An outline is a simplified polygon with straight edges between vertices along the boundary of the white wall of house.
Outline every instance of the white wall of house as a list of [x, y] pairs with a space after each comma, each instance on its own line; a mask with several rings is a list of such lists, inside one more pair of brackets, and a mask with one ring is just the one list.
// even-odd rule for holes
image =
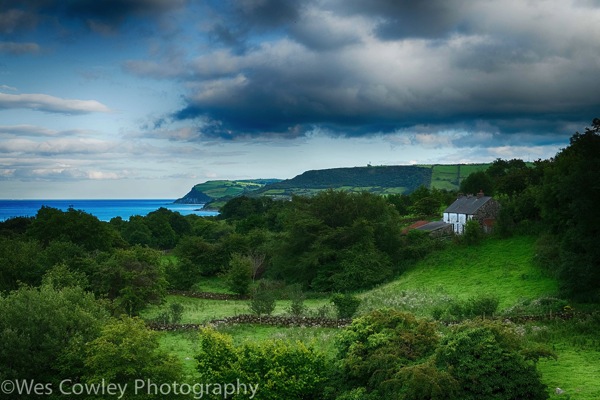
[[454, 213], [443, 213], [443, 221], [447, 223], [452, 224], [453, 226], [454, 233], [458, 234], [462, 234], [464, 231], [465, 225], [467, 221], [472, 219], [473, 215], [462, 214]]

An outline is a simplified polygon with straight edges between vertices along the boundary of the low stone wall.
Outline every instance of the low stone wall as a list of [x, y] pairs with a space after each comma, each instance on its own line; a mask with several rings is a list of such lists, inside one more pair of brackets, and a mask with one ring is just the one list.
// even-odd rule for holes
[[215, 326], [223, 324], [249, 324], [264, 325], [284, 327], [314, 327], [337, 328], [342, 328], [348, 326], [353, 321], [350, 319], [338, 319], [314, 317], [274, 316], [260, 316], [244, 314], [210, 321], [205, 324], [168, 324], [148, 323], [148, 327], [153, 330], [161, 331], [196, 330], [203, 326]]
[[214, 300], [243, 300], [248, 299], [247, 297], [238, 295], [221, 293], [204, 292], [182, 291], [178, 290], [174, 290], [167, 293], [171, 295], [176, 295], [186, 297], [205, 299]]

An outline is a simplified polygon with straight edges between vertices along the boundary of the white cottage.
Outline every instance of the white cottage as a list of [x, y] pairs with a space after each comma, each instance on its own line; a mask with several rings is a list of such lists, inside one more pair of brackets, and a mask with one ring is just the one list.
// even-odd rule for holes
[[454, 233], [461, 234], [464, 232], [466, 221], [473, 219], [478, 220], [481, 226], [487, 231], [491, 228], [500, 208], [499, 203], [489, 196], [485, 196], [482, 191], [475, 196], [470, 195], [466, 196], [461, 196], [444, 211], [443, 216], [443, 222], [452, 224]]

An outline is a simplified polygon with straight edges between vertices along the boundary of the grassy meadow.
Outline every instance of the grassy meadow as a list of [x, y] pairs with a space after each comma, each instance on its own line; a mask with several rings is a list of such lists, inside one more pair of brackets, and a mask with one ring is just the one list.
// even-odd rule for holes
[[[533, 262], [536, 238], [532, 237], [514, 237], [507, 239], [487, 239], [481, 245], [471, 247], [449, 244], [444, 250], [431, 254], [391, 282], [357, 294], [362, 301], [358, 314], [363, 314], [377, 308], [392, 308], [410, 312], [425, 318], [431, 318], [433, 309], [453, 301], [462, 301], [485, 294], [499, 299], [498, 314], [510, 313], [519, 305], [535, 303], [536, 299], [553, 298], [559, 293], [557, 281], [540, 270]], [[600, 339], [597, 334], [600, 318], [592, 316], [570, 321], [530, 322], [514, 326], [529, 342], [551, 348], [559, 358], [539, 360], [538, 366], [552, 399], [573, 399], [590, 400], [600, 398]], [[217, 329], [232, 336], [235, 343], [278, 339], [304, 342], [320, 350], [331, 357], [335, 354], [336, 329], [326, 328], [278, 327], [241, 325], [219, 325]], [[209, 300], [170, 295], [164, 305], [146, 308], [142, 316], [149, 320], [177, 302], [185, 306], [181, 323], [205, 323], [223, 317], [249, 313], [248, 300]], [[196, 376], [194, 355], [197, 348], [197, 333], [193, 331], [181, 332], [160, 332], [160, 345], [180, 359], [188, 376]], [[308, 315], [324, 314], [334, 316], [334, 310], [327, 298], [304, 300]], [[221, 278], [211, 278], [198, 284], [195, 290], [229, 293], [225, 284]], [[278, 300], [273, 315], [287, 315], [290, 304], [289, 300]], [[556, 387], [565, 390], [564, 394], [556, 395]], [[580, 305], [572, 304], [576, 311]]]
[[433, 188], [445, 190], [457, 190], [462, 180], [472, 173], [486, 170], [490, 164], [456, 164], [452, 165], [432, 165], [432, 172], [430, 188]]

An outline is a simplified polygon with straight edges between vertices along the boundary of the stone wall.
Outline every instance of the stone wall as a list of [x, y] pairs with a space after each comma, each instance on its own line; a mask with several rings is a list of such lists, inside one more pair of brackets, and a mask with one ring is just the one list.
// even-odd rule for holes
[[284, 327], [315, 327], [338, 328], [342, 328], [351, 324], [352, 319], [339, 319], [316, 317], [290, 316], [260, 316], [245, 314], [213, 320], [205, 324], [161, 324], [152, 322], [147, 324], [150, 329], [160, 331], [196, 330], [203, 326], [212, 326], [238, 324], [243, 324], [266, 325]]
[[483, 219], [497, 219], [500, 209], [500, 204], [496, 200], [492, 198], [480, 207], [474, 215], [473, 219], [477, 220], [483, 226]]

